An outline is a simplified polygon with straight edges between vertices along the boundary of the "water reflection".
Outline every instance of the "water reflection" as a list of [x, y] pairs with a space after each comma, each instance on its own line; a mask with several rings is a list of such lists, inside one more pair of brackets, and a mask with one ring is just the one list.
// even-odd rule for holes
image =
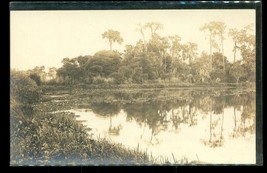
[[122, 126], [121, 124], [117, 125], [114, 126], [112, 122], [112, 116], [116, 115], [120, 112], [121, 108], [119, 104], [109, 103], [95, 103], [91, 105], [91, 107], [92, 111], [97, 115], [105, 117], [108, 116], [110, 120], [109, 122], [109, 126], [108, 131], [110, 135], [119, 135], [122, 128]]
[[[234, 127], [232, 135], [234, 137], [245, 137], [245, 136], [250, 134], [255, 133], [255, 116], [256, 108], [255, 95], [250, 94], [245, 97], [244, 95], [236, 95], [231, 98], [230, 101], [238, 103], [234, 105], [234, 109], [233, 113], [234, 117]], [[240, 111], [242, 112], [240, 117], [238, 118], [237, 119], [236, 111]]]
[[[88, 126], [93, 126], [93, 124], [102, 121], [107, 126], [96, 126], [101, 132], [101, 128], [108, 133], [109, 137], [116, 142], [124, 143], [127, 146], [140, 147], [144, 149], [150, 148], [153, 153], [165, 154], [169, 155], [174, 153], [176, 156], [195, 157], [197, 152], [202, 160], [220, 162], [232, 162], [237, 163], [242, 162], [242, 158], [246, 163], [255, 160], [255, 109], [255, 92], [235, 94], [230, 94], [225, 91], [208, 93], [207, 91], [195, 92], [197, 91], [184, 92], [180, 91], [175, 93], [177, 97], [170, 99], [150, 99], [146, 102], [137, 102], [127, 103], [123, 102], [109, 103], [98, 103], [90, 104], [89, 107], [94, 116], [93, 123], [88, 121]], [[125, 100], [125, 94], [116, 94], [116, 100]], [[144, 93], [139, 95], [144, 101], [144, 95], [153, 95]], [[221, 158], [226, 152], [229, 158], [224, 155], [225, 158]], [[242, 150], [246, 150], [246, 156]]]

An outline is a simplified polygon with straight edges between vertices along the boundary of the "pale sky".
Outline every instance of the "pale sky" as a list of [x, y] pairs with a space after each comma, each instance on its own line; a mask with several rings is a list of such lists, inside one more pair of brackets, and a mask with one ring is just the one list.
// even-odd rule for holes
[[232, 61], [233, 57], [232, 49], [233, 45], [231, 38], [227, 37], [229, 28], [235, 28], [240, 29], [247, 25], [254, 24], [254, 35], [255, 33], [255, 10], [180, 10], [97, 10], [79, 11], [75, 10], [65, 11], [10, 11], [11, 48], [10, 52], [11, 68], [22, 70], [31, 69], [36, 66], [55, 67], [60, 67], [63, 58], [74, 58], [81, 55], [92, 55], [100, 50], [109, 49], [108, 41], [102, 39], [102, 33], [109, 29], [118, 30], [125, 41], [119, 46], [116, 42], [113, 46], [114, 49], [123, 52], [126, 44], [135, 44], [138, 40], [142, 38], [140, 33], [136, 31], [137, 23], [158, 22], [163, 23], [164, 29], [158, 33], [162, 36], [179, 35], [182, 43], [191, 42], [197, 43], [199, 52], [205, 51], [208, 52], [209, 50], [208, 38], [199, 29], [203, 24], [212, 21], [220, 21], [226, 23], [226, 39], [224, 42], [225, 56], [227, 56], [228, 60]]

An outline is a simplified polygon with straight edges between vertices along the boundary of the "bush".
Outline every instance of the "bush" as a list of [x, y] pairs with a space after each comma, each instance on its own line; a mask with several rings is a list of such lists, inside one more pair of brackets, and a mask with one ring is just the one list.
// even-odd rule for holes
[[42, 82], [41, 83], [41, 78], [38, 74], [34, 73], [32, 75], [31, 73], [29, 77], [33, 80], [34, 80], [37, 85], [40, 86]]
[[41, 93], [36, 83], [36, 82], [26, 75], [21, 73], [22, 72], [11, 72], [10, 85], [10, 87], [11, 97], [15, 97], [18, 102], [22, 104], [31, 104], [35, 103], [39, 101], [41, 97]]

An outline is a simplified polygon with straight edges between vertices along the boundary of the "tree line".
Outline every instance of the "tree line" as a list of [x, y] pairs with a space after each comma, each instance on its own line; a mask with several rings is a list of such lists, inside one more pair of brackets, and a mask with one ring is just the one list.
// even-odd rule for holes
[[[141, 39], [134, 45], [126, 45], [123, 53], [113, 50], [112, 46], [116, 43], [121, 44], [123, 41], [119, 31], [110, 29], [102, 34], [102, 38], [108, 40], [110, 50], [102, 50], [97, 52], [93, 55], [80, 56], [73, 58], [63, 58], [61, 67], [57, 69], [50, 69], [48, 74], [54, 83], [69, 84], [79, 83], [92, 84], [108, 83], [119, 84], [168, 82], [199, 83], [228, 83], [251, 82], [255, 82], [256, 74], [255, 62], [256, 58], [255, 51], [255, 35], [251, 34], [252, 28], [251, 24], [239, 30], [234, 28], [227, 31], [225, 23], [216, 21], [205, 23], [200, 29], [209, 38], [206, 44], [209, 46], [209, 52], [203, 52], [198, 55], [198, 45], [192, 42], [184, 43], [181, 42], [182, 38], [178, 35], [165, 36], [161, 36], [158, 31], [163, 29], [162, 23], [152, 22], [137, 25], [136, 31], [140, 33]], [[231, 37], [234, 44], [233, 51], [234, 62], [229, 62], [224, 53], [224, 41], [226, 36]], [[42, 81], [40, 75], [45, 73], [36, 66], [35, 70], [31, 70], [29, 73], [32, 79]], [[241, 60], [236, 60], [236, 53], [241, 54]]]

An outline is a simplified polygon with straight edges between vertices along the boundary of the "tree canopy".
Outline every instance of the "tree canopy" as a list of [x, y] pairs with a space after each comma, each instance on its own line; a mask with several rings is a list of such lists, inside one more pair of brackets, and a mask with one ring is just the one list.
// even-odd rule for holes
[[[191, 42], [183, 42], [182, 37], [178, 35], [161, 36], [158, 31], [164, 28], [162, 24], [157, 22], [139, 23], [136, 29], [141, 34], [139, 41], [132, 45], [126, 45], [123, 52], [112, 50], [112, 44], [116, 42], [121, 44], [124, 39], [120, 36], [120, 32], [110, 29], [103, 33], [102, 37], [108, 40], [110, 46], [110, 50], [101, 50], [92, 55], [79, 56], [74, 58], [63, 58], [61, 67], [57, 69], [50, 69], [47, 75], [51, 78], [56, 75], [58, 82], [70, 84], [79, 83], [93, 84], [106, 83], [120, 84], [139, 83], [172, 82], [195, 83], [238, 83], [247, 81], [251, 82], [255, 82], [256, 76], [255, 59], [255, 36], [251, 32], [251, 24], [239, 30], [234, 28], [227, 30], [225, 23], [218, 21], [212, 21], [202, 25], [201, 30], [207, 33], [209, 40], [206, 44], [210, 47], [210, 52], [206, 52], [198, 53], [198, 44]], [[229, 62], [229, 57], [224, 56], [224, 41], [226, 33], [232, 38], [234, 46], [233, 51], [234, 62]], [[45, 77], [44, 67], [37, 67], [29, 71], [30, 77], [38, 85], [40, 86]], [[235, 57], [237, 52], [240, 52], [241, 59], [237, 61]]]
[[103, 33], [102, 36], [103, 39], [108, 39], [109, 44], [110, 48], [111, 51], [112, 49], [112, 45], [115, 41], [116, 42], [120, 44], [123, 42], [123, 38], [120, 36], [120, 32], [118, 31], [114, 31], [116, 30], [109, 29], [109, 30]]

